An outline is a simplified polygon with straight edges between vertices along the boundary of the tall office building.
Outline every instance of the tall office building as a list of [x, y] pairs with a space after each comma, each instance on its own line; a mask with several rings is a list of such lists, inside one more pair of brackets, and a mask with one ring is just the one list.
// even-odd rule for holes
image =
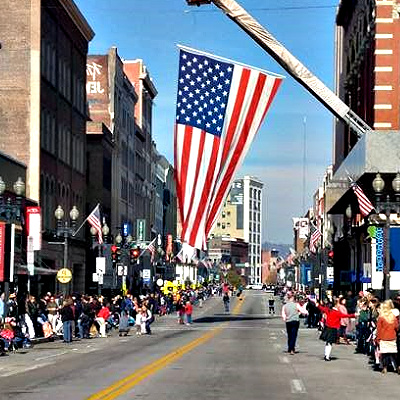
[[234, 181], [220, 216], [212, 233], [215, 236], [229, 236], [233, 238], [239, 238], [248, 243], [248, 268], [246, 268], [246, 274], [248, 283], [261, 283], [262, 269], [261, 255], [262, 233], [262, 195], [263, 183], [254, 177], [246, 176], [245, 177]]

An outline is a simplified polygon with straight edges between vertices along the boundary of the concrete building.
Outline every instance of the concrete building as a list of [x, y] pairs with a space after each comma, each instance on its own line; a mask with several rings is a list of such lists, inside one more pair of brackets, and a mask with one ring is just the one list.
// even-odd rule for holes
[[254, 177], [246, 176], [244, 178], [235, 180], [232, 185], [231, 189], [220, 216], [212, 233], [215, 236], [221, 236], [225, 235], [234, 238], [240, 238], [248, 243], [248, 259], [249, 267], [247, 271], [249, 284], [261, 283], [262, 274], [261, 261], [262, 227], [262, 195], [263, 183]]
[[[0, 83], [0, 150], [21, 162], [27, 166], [26, 196], [42, 206], [43, 236], [43, 247], [39, 254], [39, 262], [49, 268], [55, 270], [63, 266], [63, 246], [49, 246], [48, 241], [54, 240], [55, 219], [54, 211], [59, 203], [68, 214], [74, 204], [83, 216], [86, 210], [86, 145], [85, 128], [87, 117], [85, 83], [88, 43], [94, 36], [93, 31], [72, 0], [23, 0], [18, 2], [4, 2], [0, 18], [0, 30], [7, 33], [2, 39], [0, 63], [1, 76]], [[85, 244], [82, 235], [71, 241], [67, 267], [73, 272], [72, 290], [84, 290], [85, 268]], [[56, 290], [54, 276], [48, 286], [48, 290]], [[43, 278], [38, 275], [34, 278], [39, 282]]]

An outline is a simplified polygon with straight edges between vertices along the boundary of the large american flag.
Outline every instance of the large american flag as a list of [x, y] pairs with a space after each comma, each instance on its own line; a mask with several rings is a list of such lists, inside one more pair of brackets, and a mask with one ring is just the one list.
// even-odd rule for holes
[[350, 185], [353, 190], [358, 200], [359, 208], [362, 215], [364, 217], [368, 216], [374, 208], [374, 207], [361, 188], [356, 182], [354, 182]]
[[215, 223], [236, 172], [240, 166], [251, 144], [282, 81], [282, 77], [270, 75], [264, 72], [191, 49], [181, 48], [180, 53], [176, 122], [175, 127], [175, 170], [179, 210], [182, 223], [181, 240], [198, 249], [205, 248], [206, 240]]
[[317, 243], [321, 237], [322, 235], [320, 230], [316, 227], [311, 224], [311, 234], [310, 238], [309, 249], [312, 253], [316, 253], [316, 249]]
[[97, 204], [97, 205], [90, 214], [87, 218], [87, 220], [92, 227], [96, 229], [97, 233], [98, 241], [99, 244], [103, 244], [102, 230], [100, 217], [100, 213], [99, 204]]

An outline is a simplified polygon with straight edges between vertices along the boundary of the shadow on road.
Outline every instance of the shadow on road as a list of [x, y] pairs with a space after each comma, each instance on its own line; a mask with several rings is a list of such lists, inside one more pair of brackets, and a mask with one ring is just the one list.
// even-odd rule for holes
[[230, 321], [243, 321], [264, 320], [278, 318], [280, 317], [265, 316], [265, 317], [247, 315], [243, 315], [237, 314], [239, 315], [225, 314], [214, 314], [213, 316], [209, 316], [205, 317], [197, 318], [194, 319], [194, 322], [199, 323], [216, 323]]

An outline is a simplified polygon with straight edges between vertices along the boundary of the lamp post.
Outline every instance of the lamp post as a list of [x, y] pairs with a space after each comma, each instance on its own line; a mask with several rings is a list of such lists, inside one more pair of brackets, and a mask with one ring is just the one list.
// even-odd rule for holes
[[399, 214], [400, 208], [400, 173], [397, 173], [392, 182], [392, 188], [394, 192], [394, 201], [391, 200], [390, 194], [387, 194], [385, 199], [383, 201], [383, 191], [385, 187], [385, 183], [379, 172], [377, 173], [372, 183], [373, 188], [376, 196], [376, 209], [377, 213], [385, 213], [385, 219], [384, 229], [385, 233], [385, 262], [383, 270], [383, 294], [385, 299], [390, 299], [390, 221], [390, 217], [392, 212]]
[[[98, 239], [97, 241], [97, 246], [96, 243], [96, 237], [98, 238], [98, 232], [93, 226], [90, 228], [90, 232], [92, 237], [92, 241], [93, 247], [91, 248], [97, 247], [96, 270], [96, 272], [98, 276], [98, 294], [101, 295], [102, 288], [103, 282], [103, 271], [104, 270], [100, 271], [97, 264], [97, 259], [99, 259], [99, 262], [105, 259], [100, 259], [103, 255], [103, 245], [98, 242]], [[108, 226], [105, 221], [105, 219], [103, 219], [102, 232], [103, 238], [103, 242], [107, 244], [107, 240], [109, 232], [110, 231]], [[105, 261], [104, 264], [102, 265], [105, 265]]]
[[57, 221], [56, 236], [59, 237], [63, 237], [64, 241], [61, 243], [64, 247], [63, 258], [63, 268], [68, 268], [68, 244], [69, 238], [75, 234], [76, 221], [79, 217], [79, 212], [76, 206], [73, 206], [69, 213], [70, 223], [66, 218], [64, 221], [64, 215], [65, 215], [64, 211], [59, 204], [56, 210], [55, 209], [54, 215]]
[[[14, 281], [14, 252], [15, 230], [15, 223], [20, 222], [22, 213], [22, 197], [25, 191], [25, 184], [20, 176], [13, 185], [13, 190], [16, 196], [9, 196], [5, 198], [4, 193], [6, 189], [6, 185], [1, 176], [0, 179], [0, 219], [5, 221], [5, 222], [10, 228], [10, 240], [8, 250], [10, 251], [5, 252], [4, 269], [8, 268], [9, 276], [4, 277], [5, 304], [7, 305], [9, 296], [10, 287], [9, 283]], [[3, 232], [3, 247], [5, 243], [5, 232]], [[5, 309], [5, 313], [7, 313], [7, 309]]]
[[[114, 239], [116, 245], [118, 250], [117, 263], [116, 267], [118, 272], [118, 266], [122, 260], [123, 261], [129, 264], [129, 258], [130, 254], [129, 253], [131, 248], [134, 244], [133, 237], [129, 234], [126, 236], [121, 235], [119, 230]], [[122, 267], [122, 291], [126, 293], [127, 287], [126, 280], [125, 267]]]

